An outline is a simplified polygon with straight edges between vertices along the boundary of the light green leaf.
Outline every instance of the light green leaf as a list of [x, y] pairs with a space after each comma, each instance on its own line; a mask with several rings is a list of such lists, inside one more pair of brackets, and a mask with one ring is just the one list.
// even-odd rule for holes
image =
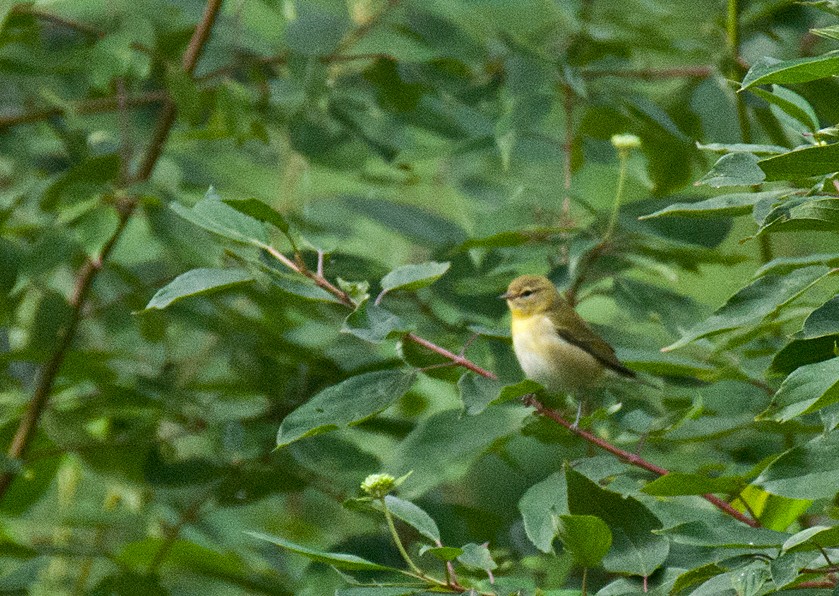
[[809, 102], [797, 93], [777, 85], [773, 85], [772, 92], [753, 87], [750, 91], [770, 103], [773, 111], [779, 117], [785, 116], [792, 120], [790, 124], [792, 128], [802, 131], [816, 132], [819, 128], [818, 118]]
[[776, 199], [789, 194], [791, 190], [776, 190], [772, 191], [749, 193], [738, 193], [722, 195], [691, 203], [675, 203], [653, 213], [639, 217], [640, 221], [665, 216], [696, 217], [718, 217], [744, 215], [750, 213], [757, 202], [766, 199]]
[[492, 405], [502, 403], [516, 399], [526, 395], [542, 392], [544, 389], [542, 385], [537, 382], [530, 379], [525, 379], [517, 383], [510, 385], [504, 386], [496, 398], [489, 403]]
[[171, 208], [179, 215], [185, 219], [213, 233], [240, 243], [256, 245], [265, 244], [267, 239], [263, 223], [225, 204], [211, 187], [203, 199], [191, 208], [175, 202], [170, 204]]
[[758, 234], [762, 234], [768, 231], [777, 232], [812, 230], [819, 231], [839, 231], [839, 199], [823, 197], [809, 197], [783, 203], [774, 208], [764, 219]]
[[742, 482], [741, 478], [733, 477], [725, 477], [711, 478], [698, 474], [691, 474], [672, 472], [648, 483], [641, 489], [644, 493], [655, 496], [701, 495], [708, 493], [730, 493], [736, 491]]
[[372, 417], [385, 409], [409, 390], [415, 379], [416, 373], [412, 371], [392, 370], [384, 370], [354, 376], [338, 384], [325, 389], [286, 416], [280, 426], [277, 436], [277, 448], [282, 447], [300, 439], [346, 426], [351, 426]]
[[810, 313], [804, 322], [802, 329], [793, 336], [796, 339], [810, 339], [833, 335], [839, 335], [839, 296], [835, 296], [818, 308]]
[[808, 442], [790, 449], [774, 460], [753, 483], [762, 487], [767, 491], [774, 494], [797, 499], [808, 499], [831, 498], [836, 494], [839, 483], [839, 433], [829, 433], [816, 437]]
[[823, 37], [828, 39], [839, 40], [839, 25], [833, 25], [821, 28], [816, 28], [810, 29], [810, 33], [818, 36]]
[[740, 152], [758, 154], [771, 154], [784, 153], [790, 149], [787, 147], [776, 145], [737, 143], [730, 144], [720, 143], [715, 143], [703, 144], [697, 142], [697, 148], [701, 150], [705, 150], [717, 153], [736, 153]]
[[785, 422], [797, 417], [823, 408], [839, 401], [839, 357], [821, 362], [806, 365], [796, 369], [785, 379], [775, 397], [775, 405], [781, 408], [773, 417], [776, 421]]
[[385, 503], [389, 511], [396, 517], [417, 530], [420, 534], [436, 543], [441, 539], [439, 530], [435, 521], [423, 510], [412, 502], [398, 498], [392, 495], [385, 496]]
[[839, 73], [839, 51], [834, 51], [816, 56], [783, 61], [768, 57], [763, 57], [756, 61], [744, 77], [741, 86], [741, 91], [756, 85], [772, 83], [782, 84], [801, 83], [830, 77]]
[[496, 569], [497, 565], [486, 546], [472, 543], [469, 543], [462, 546], [463, 553], [456, 559], [467, 568], [489, 571]]
[[819, 525], [807, 528], [795, 534], [786, 541], [782, 546], [782, 550], [786, 552], [809, 550], [839, 546], [839, 526], [824, 526]]
[[799, 296], [812, 286], [832, 274], [832, 270], [822, 266], [812, 266], [796, 270], [786, 275], [767, 275], [759, 278], [738, 292], [710, 317], [687, 331], [678, 341], [662, 350], [669, 351], [682, 347], [698, 339], [715, 335], [730, 330], [741, 329], [759, 322], [768, 316], [779, 311], [782, 307]]
[[463, 549], [456, 547], [449, 547], [445, 546], [441, 547], [433, 547], [425, 545], [419, 549], [420, 556], [427, 554], [431, 554], [437, 558], [444, 561], [453, 561], [463, 553]]
[[816, 265], [822, 265], [830, 267], [835, 267], [839, 266], [839, 253], [817, 253], [813, 254], [791, 257], [778, 257], [760, 267], [754, 274], [755, 278], [768, 274], [782, 275], [799, 268]]
[[604, 489], [570, 467], [566, 469], [566, 480], [568, 487], [568, 507], [572, 515], [594, 515], [603, 520], [612, 532], [613, 544], [603, 561], [603, 568], [612, 573], [625, 573], [648, 577], [663, 564], [669, 552], [669, 542], [667, 538], [655, 534], [654, 530], [660, 529], [663, 525], [646, 507], [634, 498], [621, 495]]
[[566, 550], [571, 554], [578, 565], [589, 568], [598, 566], [611, 548], [612, 542], [612, 533], [604, 521], [598, 517], [590, 515], [559, 515], [558, 535]]
[[311, 560], [333, 566], [340, 569], [363, 571], [398, 571], [398, 570], [375, 563], [351, 554], [326, 552], [312, 549], [293, 543], [282, 538], [261, 533], [247, 531], [246, 534], [254, 538], [268, 542], [295, 553], [302, 555]]
[[767, 181], [798, 179], [829, 174], [839, 171], [839, 143], [812, 146], [794, 150], [786, 153], [757, 161], [757, 165], [765, 175]]
[[382, 293], [397, 290], [404, 290], [408, 291], [415, 290], [430, 285], [442, 276], [450, 268], [450, 263], [446, 262], [441, 263], [437, 262], [428, 262], [420, 264], [411, 264], [401, 266], [393, 270], [383, 277], [380, 283], [382, 288]]
[[766, 177], [765, 173], [758, 165], [758, 158], [750, 153], [738, 153], [725, 154], [715, 163], [711, 170], [698, 180], [694, 185], [706, 185], [716, 188], [731, 186], [752, 186], [762, 183]]
[[557, 516], [568, 514], [567, 491], [567, 486], [564, 474], [557, 472], [529, 488], [520, 499], [518, 507], [522, 517], [526, 534], [532, 543], [541, 551], [547, 553], [552, 552], [552, 544], [557, 532]]
[[499, 396], [501, 385], [498, 381], [483, 377], [467, 371], [458, 381], [458, 387], [465, 410], [468, 415], [475, 415], [480, 413]]
[[253, 281], [253, 277], [245, 271], [236, 269], [217, 269], [202, 268], [191, 270], [178, 276], [171, 282], [157, 291], [146, 306], [144, 310], [163, 309], [185, 297], [204, 295]]

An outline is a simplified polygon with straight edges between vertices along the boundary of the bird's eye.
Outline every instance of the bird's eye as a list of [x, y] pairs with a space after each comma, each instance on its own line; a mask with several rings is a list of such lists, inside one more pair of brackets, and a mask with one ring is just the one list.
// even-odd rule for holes
[[525, 298], [533, 294], [533, 291], [531, 290], [525, 290], [519, 295], [524, 298]]

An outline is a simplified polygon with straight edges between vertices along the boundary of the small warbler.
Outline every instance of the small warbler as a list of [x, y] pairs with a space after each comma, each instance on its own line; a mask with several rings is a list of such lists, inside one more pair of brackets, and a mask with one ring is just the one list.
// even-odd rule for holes
[[[515, 354], [526, 376], [542, 384], [549, 393], [576, 393], [596, 385], [607, 370], [627, 378], [636, 378], [636, 373], [621, 363], [610, 345], [593, 331], [547, 277], [534, 275], [523, 275], [513, 280], [505, 293], [498, 297], [506, 300], [512, 314], [512, 340]], [[575, 425], [579, 422], [580, 410]]]

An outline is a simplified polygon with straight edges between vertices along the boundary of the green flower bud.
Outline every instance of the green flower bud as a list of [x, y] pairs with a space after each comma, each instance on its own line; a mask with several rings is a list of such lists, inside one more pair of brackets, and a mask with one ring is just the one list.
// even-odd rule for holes
[[631, 134], [616, 134], [611, 137], [611, 143], [618, 151], [627, 151], [632, 149], [641, 148], [641, 140], [638, 136]]
[[370, 474], [360, 485], [362, 491], [371, 497], [376, 498], [382, 498], [394, 489], [397, 485], [396, 479], [391, 474]]

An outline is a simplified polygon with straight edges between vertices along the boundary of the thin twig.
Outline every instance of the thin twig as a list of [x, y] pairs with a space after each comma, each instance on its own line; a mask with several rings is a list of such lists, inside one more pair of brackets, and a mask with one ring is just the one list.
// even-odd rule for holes
[[[9, 460], [18, 460], [23, 457], [29, 447], [47, 404], [60, 369], [77, 333], [84, 308], [94, 280], [121, 237], [137, 205], [136, 199], [118, 204], [119, 218], [115, 230], [106, 241], [97, 256], [85, 262], [77, 274], [69, 300], [72, 310], [68, 324], [58, 333], [57, 347], [41, 370], [36, 387], [23, 415], [7, 452]], [[208, 0], [204, 13], [191, 38], [182, 62], [183, 70], [189, 74], [193, 72], [220, 8], [222, 0]], [[150, 177], [175, 120], [175, 106], [170, 100], [165, 103], [152, 142], [145, 159], [134, 179], [136, 181], [145, 181]], [[4, 497], [16, 475], [14, 471], [8, 470], [0, 474], [0, 501]]]
[[713, 66], [694, 66], [691, 67], [657, 68], [635, 69], [596, 69], [582, 70], [581, 75], [586, 78], [612, 77], [629, 78], [635, 78], [645, 80], [654, 80], [676, 78], [705, 78], [711, 76], [715, 70]]

